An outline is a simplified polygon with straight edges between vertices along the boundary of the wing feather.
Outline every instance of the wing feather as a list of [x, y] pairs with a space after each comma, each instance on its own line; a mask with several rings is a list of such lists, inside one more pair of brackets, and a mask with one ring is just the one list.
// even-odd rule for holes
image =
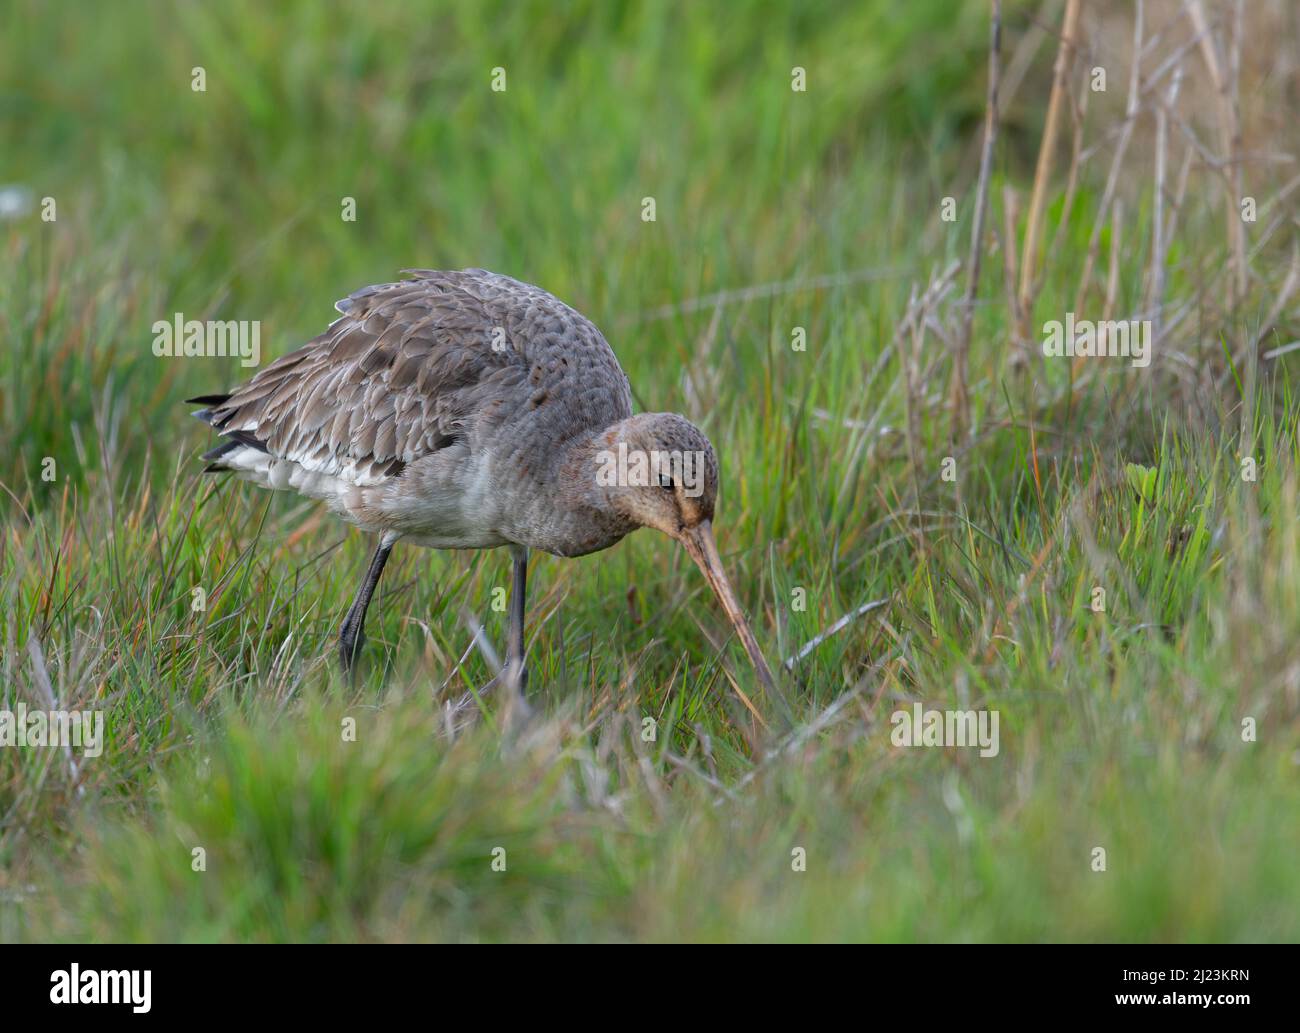
[[[543, 290], [484, 270], [443, 271], [405, 270], [412, 279], [364, 287], [335, 304], [340, 315], [322, 335], [273, 362], [227, 396], [204, 395], [204, 418], [229, 438], [329, 475], [348, 468], [383, 477], [400, 476], [406, 465], [503, 420], [527, 405], [541, 376], [577, 375], [594, 369], [607, 375], [596, 379], [615, 387], [584, 401], [584, 417], [600, 427], [631, 414], [630, 389], [606, 341], [587, 319]], [[568, 355], [560, 367], [555, 354]]]

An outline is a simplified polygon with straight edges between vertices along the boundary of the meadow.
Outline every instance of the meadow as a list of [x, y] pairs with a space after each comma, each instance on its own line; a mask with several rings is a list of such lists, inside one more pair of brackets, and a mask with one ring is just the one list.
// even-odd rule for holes
[[[977, 2], [312, 3], [0, 2], [0, 705], [103, 712], [103, 753], [0, 747], [0, 941], [1274, 941], [1300, 938], [1300, 430], [1297, 180], [1300, 16], [1285, 0], [1005, 1], [1000, 6], [997, 132], [986, 152], [991, 5]], [[245, 379], [237, 359], [157, 357], [150, 346], [158, 319], [260, 320], [264, 363], [321, 332], [337, 298], [410, 268], [485, 267], [545, 287], [595, 321], [621, 360], [641, 410], [681, 411], [709, 434], [722, 464], [718, 545], [781, 689], [766, 696], [703, 579], [675, 544], [648, 531], [580, 560], [533, 556], [527, 634], [533, 720], [507, 727], [476, 632], [504, 649], [509, 556], [397, 548], [370, 612], [360, 678], [338, 673], [335, 635], [374, 544], [308, 502], [200, 472], [212, 437], [181, 402]], [[1152, 361], [1043, 355], [1043, 324], [1067, 316], [1148, 323]], [[915, 706], [998, 714], [998, 752], [895, 745], [895, 715]]]

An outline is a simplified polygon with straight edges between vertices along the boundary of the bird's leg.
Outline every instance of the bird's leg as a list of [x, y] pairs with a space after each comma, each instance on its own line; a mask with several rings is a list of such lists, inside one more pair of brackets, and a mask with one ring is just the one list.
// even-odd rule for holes
[[523, 696], [527, 685], [527, 670], [524, 663], [525, 638], [524, 633], [526, 582], [528, 551], [526, 547], [519, 546], [512, 549], [513, 573], [506, 668], [507, 681], [515, 684], [519, 695]]
[[349, 673], [353, 670], [356, 658], [365, 640], [363, 627], [368, 606], [391, 551], [393, 542], [382, 538], [372, 558], [364, 580], [342, 624], [339, 642], [341, 664], [344, 672]]

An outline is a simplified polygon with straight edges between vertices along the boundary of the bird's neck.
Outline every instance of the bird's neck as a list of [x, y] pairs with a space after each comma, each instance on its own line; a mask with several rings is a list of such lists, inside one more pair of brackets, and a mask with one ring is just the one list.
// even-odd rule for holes
[[564, 446], [560, 463], [559, 478], [569, 496], [566, 500], [571, 505], [606, 514], [612, 517], [616, 515], [608, 472], [611, 456], [616, 458], [623, 420], [602, 429], [584, 432], [578, 435]]
[[511, 514], [513, 538], [533, 548], [565, 556], [583, 555], [611, 546], [639, 525], [616, 510], [611, 486], [607, 485], [609, 456], [617, 454], [620, 424], [616, 423], [605, 429], [580, 433], [558, 447], [550, 464], [549, 491], [535, 497], [536, 506], [526, 503]]

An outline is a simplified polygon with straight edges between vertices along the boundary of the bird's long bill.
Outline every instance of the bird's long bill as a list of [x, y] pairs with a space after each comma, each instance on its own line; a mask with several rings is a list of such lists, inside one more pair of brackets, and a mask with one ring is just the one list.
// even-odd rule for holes
[[721, 563], [710, 522], [706, 520], [693, 527], [684, 530], [679, 539], [691, 557], [701, 570], [735, 628], [743, 646], [765, 690], [774, 695], [776, 691], [774, 678], [751, 630]]

